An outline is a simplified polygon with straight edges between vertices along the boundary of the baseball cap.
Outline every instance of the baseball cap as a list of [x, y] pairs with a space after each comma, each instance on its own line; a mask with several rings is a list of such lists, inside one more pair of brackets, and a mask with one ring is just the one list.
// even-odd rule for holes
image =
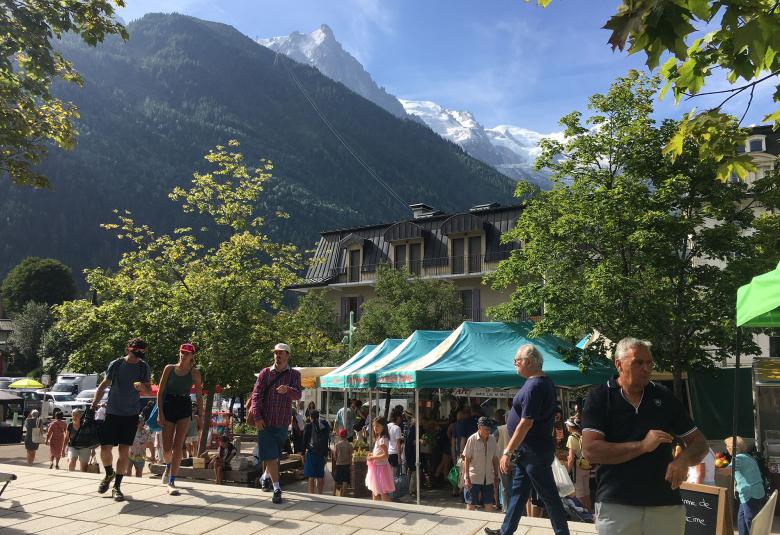
[[281, 351], [286, 351], [287, 353], [291, 353], [290, 347], [288, 344], [284, 343], [277, 343], [274, 347], [272, 351], [274, 352]]
[[485, 416], [483, 416], [478, 419], [477, 425], [481, 427], [485, 427], [489, 428], [492, 427], [492, 423], [491, 419]]
[[185, 352], [191, 353], [195, 354], [196, 350], [195, 346], [191, 343], [182, 343], [180, 347], [180, 351]]

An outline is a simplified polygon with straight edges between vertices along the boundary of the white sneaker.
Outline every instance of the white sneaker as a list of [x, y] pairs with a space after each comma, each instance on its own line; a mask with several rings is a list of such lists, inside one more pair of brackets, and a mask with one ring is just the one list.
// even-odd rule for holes
[[171, 483], [167, 485], [167, 491], [168, 495], [175, 496], [179, 496], [180, 494], [179, 490], [175, 487], [173, 483]]
[[163, 485], [168, 485], [170, 472], [168, 467], [166, 466], [165, 470], [163, 473], [162, 478], [161, 480]]

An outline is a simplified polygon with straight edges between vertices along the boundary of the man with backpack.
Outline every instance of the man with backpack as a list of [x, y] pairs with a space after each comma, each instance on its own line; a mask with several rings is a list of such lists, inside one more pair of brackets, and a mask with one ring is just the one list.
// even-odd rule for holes
[[[115, 501], [124, 501], [124, 496], [120, 488], [123, 476], [127, 471], [130, 447], [134, 441], [139, 420], [140, 392], [150, 395], [151, 391], [150, 385], [151, 375], [149, 366], [143, 359], [148, 344], [141, 338], [133, 338], [127, 342], [126, 356], [113, 360], [109, 365], [104, 378], [96, 390], [91, 407], [95, 410], [106, 389], [110, 387], [105, 419], [100, 428], [101, 460], [106, 474], [99, 484], [98, 492], [102, 494], [107, 491], [112, 481], [114, 481], [112, 496]], [[118, 458], [115, 472], [113, 465], [112, 451], [114, 446], [118, 446]]]
[[307, 484], [309, 493], [314, 493], [316, 483], [316, 494], [322, 494], [324, 485], [324, 470], [326, 459], [329, 449], [330, 428], [327, 422], [319, 419], [319, 412], [316, 410], [310, 412], [310, 422], [306, 424], [303, 436], [304, 477], [308, 478]]
[[273, 486], [272, 503], [277, 504], [282, 503], [282, 493], [279, 480], [279, 466], [278, 461], [288, 440], [288, 427], [290, 422], [292, 401], [301, 399], [301, 373], [289, 366], [290, 348], [287, 344], [279, 343], [273, 348], [274, 362], [273, 366], [265, 368], [259, 373], [252, 395], [252, 415], [258, 431], [258, 459], [264, 463]]

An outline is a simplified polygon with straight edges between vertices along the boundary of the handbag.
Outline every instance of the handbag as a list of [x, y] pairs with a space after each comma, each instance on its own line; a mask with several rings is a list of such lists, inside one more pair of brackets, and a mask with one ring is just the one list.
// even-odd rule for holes
[[80, 427], [75, 433], [71, 440], [71, 446], [77, 449], [89, 448], [93, 448], [100, 445], [100, 424], [95, 419], [95, 411], [88, 407], [83, 414]]
[[43, 425], [41, 421], [37, 419], [36, 426], [32, 429], [31, 438], [32, 442], [38, 444], [42, 444], [46, 442], [46, 435], [43, 431]]

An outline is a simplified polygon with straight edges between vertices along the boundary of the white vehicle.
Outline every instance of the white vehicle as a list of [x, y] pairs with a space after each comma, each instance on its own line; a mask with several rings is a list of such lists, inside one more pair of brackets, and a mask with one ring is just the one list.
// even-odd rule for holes
[[[76, 396], [75, 400], [80, 406], [80, 408], [84, 409], [90, 406], [95, 395], [96, 389], [92, 389], [84, 390]], [[111, 389], [107, 387], [104, 392], [101, 403], [107, 403], [108, 399], [108, 394]]]
[[87, 389], [96, 389], [98, 380], [98, 374], [84, 374], [72, 373], [70, 374], [62, 374], [58, 375], [57, 380], [50, 390], [50, 392], [61, 392], [76, 395]]
[[71, 416], [74, 408], [82, 408], [83, 404], [77, 401], [75, 396], [72, 394], [61, 392], [47, 392], [43, 394], [45, 400], [49, 401], [53, 404], [52, 411], [55, 409], [60, 409], [63, 413], [64, 416]]

